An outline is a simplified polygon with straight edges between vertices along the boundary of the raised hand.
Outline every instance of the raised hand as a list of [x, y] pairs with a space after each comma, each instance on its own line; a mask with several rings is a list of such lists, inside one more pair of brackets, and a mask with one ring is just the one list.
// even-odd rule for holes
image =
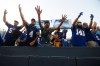
[[3, 20], [6, 24], [8, 21], [6, 19], [7, 10], [5, 9], [4, 11]]
[[91, 20], [93, 20], [94, 16], [92, 13], [90, 16]]
[[62, 22], [64, 22], [66, 20], [67, 16], [68, 15], [62, 15]]
[[6, 9], [4, 10], [4, 14], [7, 14], [8, 13]]
[[67, 15], [62, 15], [62, 17], [61, 22], [57, 28], [55, 28], [55, 30], [60, 28], [60, 27], [66, 19], [67, 17]]
[[83, 16], [83, 12], [80, 12], [79, 16], [78, 16], [79, 18], [82, 14]]
[[36, 6], [38, 7], [35, 7], [35, 9], [38, 15], [40, 15], [42, 13], [42, 9], [41, 11], [40, 6]]
[[20, 11], [21, 9], [21, 7], [19, 3], [18, 7]]

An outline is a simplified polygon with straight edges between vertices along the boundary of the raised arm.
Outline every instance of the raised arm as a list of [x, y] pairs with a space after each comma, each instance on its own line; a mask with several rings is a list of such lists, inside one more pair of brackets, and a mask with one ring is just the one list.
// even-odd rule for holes
[[91, 19], [90, 20], [89, 28], [93, 27], [92, 26], [94, 15], [92, 13], [90, 16]]
[[76, 19], [74, 20], [73, 25], [75, 25], [80, 17], [82, 14], [83, 16], [83, 12], [80, 12], [80, 13]]
[[41, 17], [42, 9], [41, 11], [40, 6], [36, 6], [38, 7], [35, 7], [36, 12], [37, 12], [39, 24], [40, 25], [40, 29], [44, 28], [43, 27], [41, 23]]
[[55, 28], [55, 30], [60, 28], [60, 27], [66, 19], [67, 17], [67, 15], [62, 15], [61, 23], [59, 24], [57, 28]]
[[6, 23], [8, 22], [6, 19], [7, 10], [4, 11], [3, 21]]
[[23, 25], [26, 26], [27, 25], [27, 21], [26, 21], [22, 12], [22, 10], [20, 6], [20, 3], [19, 6], [19, 11], [22, 21], [23, 21]]

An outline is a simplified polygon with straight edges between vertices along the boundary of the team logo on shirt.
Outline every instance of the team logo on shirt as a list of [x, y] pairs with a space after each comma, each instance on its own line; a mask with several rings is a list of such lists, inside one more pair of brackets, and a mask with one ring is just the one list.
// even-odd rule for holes
[[76, 30], [76, 35], [85, 36], [85, 32], [83, 30], [77, 29]]

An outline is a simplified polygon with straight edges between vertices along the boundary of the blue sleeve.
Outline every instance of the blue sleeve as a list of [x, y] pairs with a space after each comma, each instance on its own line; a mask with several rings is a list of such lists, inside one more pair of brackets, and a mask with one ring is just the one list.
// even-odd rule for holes
[[74, 24], [71, 28], [72, 31], [76, 30], [76, 26]]
[[27, 30], [28, 29], [29, 25], [30, 24], [26, 24], [25, 26]]
[[40, 35], [39, 29], [37, 27], [36, 29], [36, 34], [39, 35]]

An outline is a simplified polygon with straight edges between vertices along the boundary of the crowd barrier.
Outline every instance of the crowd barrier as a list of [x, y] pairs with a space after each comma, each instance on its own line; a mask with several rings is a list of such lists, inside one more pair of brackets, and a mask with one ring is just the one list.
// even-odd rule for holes
[[71, 48], [63, 47], [58, 48], [52, 47], [0, 47], [0, 66], [100, 66], [100, 48], [98, 47], [95, 48], [91, 47], [75, 47]]

